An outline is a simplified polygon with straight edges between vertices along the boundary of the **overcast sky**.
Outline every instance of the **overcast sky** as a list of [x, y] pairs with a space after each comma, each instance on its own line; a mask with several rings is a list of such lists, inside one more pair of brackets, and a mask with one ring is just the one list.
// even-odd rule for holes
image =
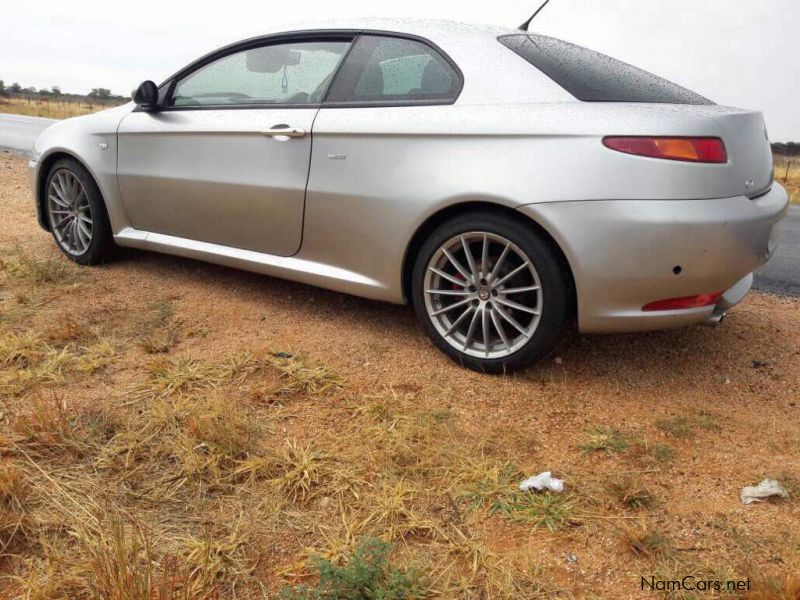
[[[268, 0], [129, 0], [121, 3], [115, 0], [0, 0], [0, 79], [38, 88], [59, 85], [63, 90], [85, 93], [94, 87], [106, 87], [126, 96], [143, 78], [160, 81], [195, 58], [223, 44], [255, 35], [282, 23], [350, 16], [437, 18], [517, 26], [531, 14], [540, 0], [493, 0], [473, 3], [408, 0], [382, 3], [371, 0], [357, 0], [276, 2]], [[764, 110], [772, 141], [800, 140], [800, 0], [552, 0], [534, 23], [533, 30], [571, 41], [637, 65], [696, 91], [721, 104]]]

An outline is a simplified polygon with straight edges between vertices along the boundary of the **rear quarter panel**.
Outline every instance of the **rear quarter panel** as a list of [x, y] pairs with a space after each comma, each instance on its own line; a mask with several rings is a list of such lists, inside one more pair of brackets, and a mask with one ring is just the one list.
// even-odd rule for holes
[[458, 104], [452, 106], [348, 108], [323, 108], [314, 123], [311, 168], [307, 192], [302, 257], [357, 271], [386, 284], [387, 300], [402, 302], [401, 273], [406, 248], [417, 228], [438, 211], [463, 202], [482, 201], [513, 208], [527, 204], [587, 200], [659, 199], [666, 200], [723, 197], [728, 194], [725, 187], [728, 165], [698, 165], [640, 158], [611, 151], [602, 146], [603, 135], [722, 135], [719, 125], [711, 119], [678, 111], [656, 111], [645, 105], [612, 105], [571, 102], [501, 105]]

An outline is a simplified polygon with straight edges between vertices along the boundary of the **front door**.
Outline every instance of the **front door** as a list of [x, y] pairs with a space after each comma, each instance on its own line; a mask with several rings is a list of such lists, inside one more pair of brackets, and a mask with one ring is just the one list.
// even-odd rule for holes
[[311, 129], [328, 84], [348, 46], [349, 40], [303, 40], [269, 44], [220, 56], [172, 82], [164, 110], [157, 112], [132, 111], [122, 122], [118, 131], [118, 179], [125, 211], [135, 229], [288, 257], [297, 252], [301, 243], [305, 195], [311, 151]]

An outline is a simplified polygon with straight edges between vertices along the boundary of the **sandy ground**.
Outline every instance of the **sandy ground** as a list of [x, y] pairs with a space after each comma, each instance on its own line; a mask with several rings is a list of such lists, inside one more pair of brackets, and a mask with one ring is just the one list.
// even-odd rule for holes
[[[152, 253], [126, 252], [117, 262], [89, 271], [78, 297], [63, 297], [48, 304], [49, 318], [72, 314], [116, 314], [143, 303], [170, 300], [185, 327], [202, 328], [206, 335], [183, 339], [173, 352], [196, 356], [222, 356], [238, 350], [287, 350], [304, 353], [312, 362], [326, 365], [346, 379], [346, 395], [353, 397], [389, 386], [414, 393], [421, 406], [447, 407], [470, 436], [498, 447], [526, 474], [548, 469], [578, 486], [583, 478], [598, 485], [618, 471], [636, 471], [659, 500], [655, 506], [629, 519], [645, 518], [669, 540], [682, 567], [635, 557], [619, 541], [619, 521], [599, 519], [556, 532], [513, 525], [495, 516], [483, 522], [487, 544], [499, 553], [525, 557], [541, 567], [556, 596], [640, 597], [639, 575], [700, 570], [744, 577], [763, 570], [779, 577], [800, 569], [800, 301], [753, 292], [718, 329], [697, 328], [637, 335], [591, 336], [571, 335], [548, 362], [512, 377], [485, 376], [456, 367], [431, 345], [417, 326], [411, 309], [363, 300], [284, 281]], [[23, 158], [0, 153], [0, 246], [42, 256], [59, 256], [49, 235], [37, 227]], [[676, 454], [668, 463], [645, 468], [625, 454], [610, 456], [582, 451], [590, 427], [616, 428], [652, 445], [668, 444]], [[70, 393], [99, 397], [114, 394], [120, 381], [135, 378], [148, 358], [131, 351], [124, 355], [109, 377], [73, 388]], [[345, 412], [333, 404], [320, 413], [314, 402], [295, 411], [289, 428], [312, 435], [335, 432]], [[739, 497], [741, 486], [755, 484], [768, 475], [776, 477], [795, 490], [793, 499], [743, 507]], [[693, 427], [689, 438], [674, 437], [655, 425], [657, 421], [677, 417], [708, 425]]]

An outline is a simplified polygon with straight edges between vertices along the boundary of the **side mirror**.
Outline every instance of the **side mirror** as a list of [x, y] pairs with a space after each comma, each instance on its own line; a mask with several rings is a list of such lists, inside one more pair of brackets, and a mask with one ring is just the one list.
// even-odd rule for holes
[[156, 85], [153, 81], [147, 80], [140, 84], [133, 94], [133, 101], [141, 108], [146, 111], [154, 111], [159, 109], [158, 100], [159, 93]]

